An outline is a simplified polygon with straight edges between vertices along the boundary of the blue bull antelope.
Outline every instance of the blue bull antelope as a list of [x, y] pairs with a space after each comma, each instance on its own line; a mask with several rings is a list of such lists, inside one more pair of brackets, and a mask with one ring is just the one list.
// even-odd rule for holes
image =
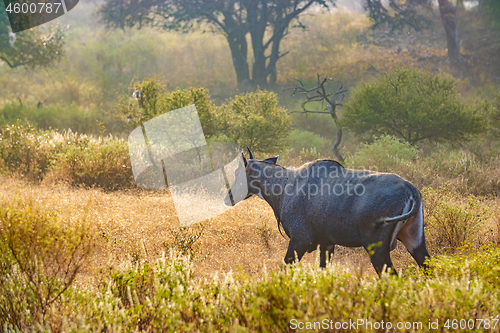
[[[380, 274], [385, 268], [393, 268], [389, 252], [397, 246], [397, 239], [402, 242], [420, 267], [426, 268], [424, 262], [429, 255], [425, 245], [422, 197], [417, 188], [409, 182], [394, 174], [347, 169], [337, 162], [329, 160], [320, 160], [306, 164], [297, 169], [288, 169], [276, 164], [278, 156], [261, 161], [254, 159], [249, 149], [249, 160], [243, 154], [235, 174], [237, 180], [244, 179], [246, 174], [247, 185], [237, 181], [232, 187], [232, 191], [239, 190], [245, 185], [249, 194], [240, 197], [245, 199], [255, 195], [266, 201], [272, 208], [278, 222], [278, 227], [282, 226], [290, 241], [284, 261], [288, 264], [301, 259], [305, 253], [320, 249], [320, 266], [325, 267], [337, 244], [348, 247], [364, 247], [371, 254], [370, 258], [375, 270]], [[225, 199], [226, 205], [236, 205], [230, 191]]]

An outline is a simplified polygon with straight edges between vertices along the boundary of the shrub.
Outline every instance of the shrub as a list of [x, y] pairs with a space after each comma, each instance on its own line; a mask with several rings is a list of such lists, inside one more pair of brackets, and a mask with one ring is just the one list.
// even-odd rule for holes
[[13, 173], [34, 181], [40, 181], [46, 179], [49, 173], [48, 181], [64, 181], [72, 185], [96, 186], [110, 190], [122, 188], [128, 188], [134, 186], [132, 173], [128, 151], [127, 141], [110, 136], [97, 139], [90, 136], [74, 133], [69, 130], [61, 133], [54, 131], [39, 131], [29, 124], [25, 126], [17, 124], [4, 125], [0, 134], [0, 170], [5, 173]]
[[123, 140], [117, 139], [110, 135], [106, 138], [92, 139], [84, 140], [78, 144], [71, 144], [53, 158], [51, 169], [51, 178], [54, 180], [64, 181], [72, 185], [82, 185], [90, 187], [95, 186], [110, 190], [132, 187], [134, 185], [127, 143]]
[[172, 92], [168, 92], [165, 86], [158, 77], [153, 77], [136, 83], [134, 87], [136, 96], [133, 99], [128, 96], [123, 96], [121, 102], [116, 106], [120, 112], [130, 116], [130, 125], [136, 127], [149, 120], [164, 113], [194, 104], [197, 110], [205, 136], [209, 138], [217, 134], [222, 128], [225, 118], [216, 114], [216, 109], [212, 104], [208, 90], [204, 88], [177, 89]]
[[236, 96], [220, 107], [215, 107], [212, 103], [207, 89], [201, 88], [178, 89], [172, 92], [167, 92], [165, 86], [158, 78], [154, 77], [135, 84], [135, 100], [127, 96], [122, 96], [122, 101], [117, 107], [121, 112], [129, 115], [132, 126], [136, 127], [148, 120], [167, 112], [183, 107], [195, 104], [205, 136], [209, 139], [234, 142], [241, 147], [249, 147], [257, 153], [270, 152], [274, 153], [285, 148], [291, 124], [291, 119], [283, 108], [279, 108], [276, 93], [261, 90]]
[[401, 162], [414, 161], [417, 156], [417, 150], [407, 142], [402, 142], [395, 137], [390, 135], [383, 135], [370, 144], [364, 144], [362, 149], [361, 149], [353, 156], [348, 158], [346, 164], [351, 167], [358, 168], [362, 168], [381, 171], [391, 171], [398, 168], [397, 167]]
[[17, 198], [10, 202], [1, 204], [0, 209], [0, 322], [9, 324], [19, 330], [24, 330], [37, 324], [45, 322], [47, 316], [53, 305], [60, 301], [61, 297], [71, 285], [80, 269], [86, 262], [92, 252], [93, 246], [92, 235], [88, 226], [84, 220], [62, 221], [55, 211], [45, 211], [29, 202]]
[[0, 167], [4, 173], [16, 173], [26, 177], [31, 180], [41, 180], [44, 174], [50, 165], [51, 150], [50, 139], [50, 135], [46, 132], [40, 132], [29, 124], [25, 125], [14, 123], [14, 124], [1, 126], [0, 141]]
[[[192, 263], [188, 258], [178, 256], [173, 252], [155, 262], [112, 271], [109, 278], [103, 278], [98, 285], [97, 290], [85, 292], [76, 288], [66, 296], [64, 302], [50, 314], [64, 319], [59, 331], [174, 331], [197, 332], [232, 331], [286, 331], [292, 329], [293, 319], [312, 323], [348, 322], [347, 317], [352, 316], [371, 322], [357, 327], [357, 331], [373, 331], [373, 323], [382, 321], [395, 323], [403, 321], [422, 322], [424, 330], [428, 322], [438, 320], [443, 326], [448, 318], [475, 318], [490, 319], [497, 315], [500, 300], [497, 292], [498, 280], [498, 249], [482, 250], [474, 264], [467, 265], [457, 256], [432, 258], [430, 264], [433, 270], [430, 277], [415, 274], [412, 278], [396, 278], [385, 274], [378, 278], [358, 271], [332, 266], [322, 269], [313, 268], [301, 264], [289, 266], [286, 270], [268, 271], [251, 276], [239, 273], [231, 273], [209, 279], [200, 279], [193, 276]], [[39, 330], [54, 331], [49, 327], [39, 325]], [[488, 260], [489, 265], [481, 267], [480, 260]]]
[[455, 90], [456, 80], [451, 77], [442, 77], [410, 68], [408, 69], [397, 69], [392, 72], [381, 77], [376, 81], [362, 86], [347, 103], [341, 121], [345, 128], [359, 135], [374, 135], [391, 134], [408, 142], [413, 145], [424, 141], [457, 143], [469, 139], [471, 135], [477, 134], [485, 131], [487, 125], [483, 117], [486, 112], [487, 105], [465, 103], [460, 100], [459, 95]]
[[283, 108], [278, 107], [277, 94], [263, 90], [258, 90], [255, 92], [242, 94], [236, 96], [225, 105], [221, 106], [222, 113], [229, 116], [228, 126], [225, 133], [227, 137], [241, 147], [250, 147], [255, 153], [275, 153], [284, 149], [287, 144], [289, 132], [291, 128], [291, 118]]
[[478, 199], [470, 196], [464, 199], [452, 190], [450, 185], [438, 187], [438, 189], [426, 188], [422, 189], [422, 194], [425, 204], [427, 235], [431, 244], [455, 251], [465, 242], [481, 243], [481, 240], [475, 239], [478, 235], [478, 231], [490, 214], [488, 210], [482, 207]]
[[103, 124], [110, 133], [121, 133], [125, 124], [124, 117], [118, 119], [109, 114], [100, 113], [96, 107], [84, 107], [78, 106], [75, 102], [68, 105], [50, 105], [41, 107], [26, 105], [20, 105], [16, 102], [5, 106], [0, 111], [0, 125], [14, 124], [20, 120], [29, 122], [34, 127], [41, 130], [45, 130], [56, 129], [60, 131], [71, 129], [74, 132], [97, 135], [101, 131], [99, 124]]
[[431, 274], [431, 276], [442, 275], [460, 279], [465, 277], [468, 281], [472, 278], [480, 278], [498, 288], [500, 287], [500, 248], [496, 247], [492, 244], [484, 245], [479, 248], [475, 248], [472, 244], [466, 242], [457, 249], [457, 253], [452, 255], [439, 255], [431, 258], [428, 262]]
[[328, 142], [324, 139], [318, 135], [312, 132], [298, 129], [295, 129], [290, 132], [290, 146], [293, 152], [298, 153], [303, 149], [310, 149], [314, 148], [318, 151], [322, 151], [326, 147], [328, 146]]

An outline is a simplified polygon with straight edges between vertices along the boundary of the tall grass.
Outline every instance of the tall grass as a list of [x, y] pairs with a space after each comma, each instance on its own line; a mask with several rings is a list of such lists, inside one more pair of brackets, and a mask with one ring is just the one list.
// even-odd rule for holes
[[[373, 331], [375, 322], [391, 323], [394, 330], [402, 332], [430, 331], [429, 322], [439, 321], [439, 327], [456, 318], [472, 319], [479, 318], [488, 321], [490, 330], [500, 310], [500, 299], [496, 291], [498, 281], [494, 274], [477, 274], [471, 278], [469, 269], [460, 269], [457, 275], [447, 275], [436, 270], [435, 276], [430, 278], [420, 276], [396, 278], [384, 274], [381, 278], [366, 276], [359, 271], [330, 266], [325, 270], [300, 265], [252, 276], [241, 274], [228, 274], [206, 280], [193, 279], [192, 264], [186, 257], [178, 257], [172, 252], [167, 256], [149, 264], [114, 272], [102, 280], [97, 291], [72, 290], [58, 308], [53, 308], [51, 313], [52, 321], [39, 326], [43, 330], [74, 331], [97, 331], [112, 332], [137, 330], [141, 331], [202, 332], [226, 331], [279, 332], [295, 331], [300, 322], [314, 330], [339, 331], [335, 323], [356, 322], [355, 331]], [[498, 250], [489, 250], [486, 258], [498, 257]], [[411, 326], [396, 328], [399, 322], [409, 322]], [[433, 265], [440, 268], [443, 262], [435, 258]], [[453, 259], [448, 259], [446, 265], [454, 265]]]
[[103, 138], [74, 133], [70, 130], [61, 132], [53, 131], [42, 131], [35, 129], [31, 124], [23, 125], [17, 123], [2, 126], [0, 136], [0, 170], [4, 173], [16, 174], [33, 181], [40, 181], [46, 179], [50, 181], [62, 181], [72, 185], [97, 186], [107, 189], [127, 188], [133, 186], [133, 177], [128, 152], [128, 146], [125, 140], [116, 138], [111, 135]]
[[104, 129], [109, 133], [122, 133], [125, 125], [125, 117], [99, 111], [96, 106], [79, 106], [75, 101], [68, 105], [62, 104], [37, 105], [36, 101], [25, 101], [22, 106], [17, 102], [5, 105], [0, 111], [0, 125], [10, 125], [18, 122], [31, 124], [35, 128], [43, 130], [48, 130], [53, 129], [61, 131], [71, 129], [73, 132], [97, 135]]
[[4, 329], [11, 327], [22, 330], [41, 324], [51, 323], [53, 308], [60, 305], [64, 294], [68, 291], [82, 266], [87, 263], [93, 249], [92, 233], [88, 224], [83, 220], [69, 222], [62, 220], [56, 211], [44, 210], [30, 202], [26, 202], [17, 197], [7, 202], [0, 202], [0, 321]]
[[[333, 265], [324, 270], [318, 269], [318, 257], [313, 254], [305, 257], [300, 265], [284, 268], [281, 263], [288, 243], [277, 232], [273, 213], [263, 201], [256, 199], [246, 200], [233, 209], [204, 222], [203, 229], [195, 225], [188, 231], [179, 229], [172, 198], [163, 192], [123, 191], [106, 192], [96, 189], [77, 189], [45, 183], [35, 185], [10, 177], [0, 176], [0, 197], [6, 203], [2, 207], [2, 236], [9, 235], [11, 242], [5, 237], [0, 238], [3, 249], [9, 244], [12, 253], [24, 253], [30, 267], [54, 267], [35, 265], [37, 257], [51, 263], [79, 238], [78, 228], [84, 215], [87, 225], [97, 232], [94, 239], [95, 253], [67, 290], [42, 310], [33, 293], [18, 275], [7, 273], [3, 276], [4, 289], [0, 288], [0, 299], [23, 301], [17, 321], [2, 318], [4, 331], [15, 328], [65, 332], [74, 331], [207, 331], [293, 331], [293, 319], [306, 322], [341, 322], [358, 319], [373, 322], [422, 322], [422, 329], [402, 329], [398, 331], [429, 331], [428, 322], [438, 320], [441, 326], [449, 319], [494, 319], [500, 312], [500, 300], [498, 296], [499, 251], [488, 232], [496, 220], [481, 208], [498, 201], [476, 197], [479, 203], [471, 208], [467, 199], [449, 189], [450, 193], [432, 192], [432, 197], [424, 190], [426, 224], [426, 237], [430, 238], [429, 250], [435, 258], [429, 263], [431, 270], [428, 277], [421, 275], [410, 256], [399, 246], [392, 254], [400, 279], [388, 276], [377, 277], [364, 250], [337, 247]], [[467, 237], [468, 243], [445, 255], [434, 255], [449, 246], [435, 239], [446, 234], [432, 220], [434, 216], [443, 217], [451, 227], [455, 217], [468, 217], [477, 237]], [[1, 251], [3, 268], [9, 268], [8, 251]], [[444, 209], [429, 204], [431, 198], [439, 198], [444, 205]], [[19, 199], [17, 203], [7, 199], [17, 190]], [[54, 277], [51, 281], [58, 287], [63, 279]], [[185, 257], [176, 255], [171, 249], [186, 253]], [[448, 207], [458, 214], [447, 216]], [[368, 327], [360, 326], [359, 331], [373, 331]], [[50, 278], [52, 270], [41, 271]]]

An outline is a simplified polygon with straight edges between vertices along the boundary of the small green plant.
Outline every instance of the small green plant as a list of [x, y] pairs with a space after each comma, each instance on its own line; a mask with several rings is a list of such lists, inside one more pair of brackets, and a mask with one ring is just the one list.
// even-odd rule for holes
[[324, 139], [318, 135], [312, 132], [298, 129], [295, 129], [290, 132], [290, 144], [291, 148], [295, 153], [299, 153], [303, 149], [309, 149], [314, 148], [318, 151], [322, 151], [326, 147], [328, 146], [328, 142]]
[[264, 223], [259, 223], [256, 228], [256, 232], [258, 236], [259, 235], [266, 247], [266, 248], [270, 249], [270, 240], [275, 237], [273, 236], [275, 235], [273, 229], [268, 226]]
[[191, 259], [194, 259], [200, 251], [201, 241], [198, 241], [203, 234], [204, 230], [203, 224], [200, 224], [200, 229], [196, 230], [188, 227], [180, 227], [178, 231], [170, 229], [170, 231], [174, 239], [171, 244], [164, 242], [165, 253], [168, 253], [172, 249], [178, 253], [183, 256], [187, 256]]
[[394, 171], [402, 162], [413, 161], [417, 158], [417, 149], [412, 146], [407, 142], [402, 141], [391, 135], [383, 135], [373, 141], [371, 144], [363, 144], [363, 146], [355, 155], [348, 158], [346, 162], [347, 165], [354, 168], [363, 168], [368, 170], [381, 171]]
[[64, 181], [72, 185], [82, 185], [90, 187], [95, 186], [110, 190], [132, 187], [134, 184], [127, 143], [123, 140], [109, 136], [104, 138], [94, 139], [82, 143], [78, 143], [67, 146], [64, 150], [53, 157], [51, 168], [53, 179]]
[[218, 112], [227, 115], [229, 119], [227, 128], [224, 132], [229, 139], [237, 144], [241, 147], [250, 147], [255, 153], [273, 153], [284, 149], [288, 143], [288, 136], [291, 129], [291, 118], [283, 107], [278, 107], [278, 103], [277, 94], [264, 90], [258, 90], [254, 92], [237, 95], [219, 108], [223, 111]]

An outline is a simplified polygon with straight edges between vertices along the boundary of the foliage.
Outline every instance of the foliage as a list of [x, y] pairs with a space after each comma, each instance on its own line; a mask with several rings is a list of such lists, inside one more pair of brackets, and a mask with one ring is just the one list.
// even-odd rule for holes
[[499, 1], [495, 0], [480, 0], [480, 5], [482, 14], [486, 17], [493, 27], [495, 27], [499, 32], [500, 30], [500, 25], [498, 20], [500, 17], [500, 5]]
[[429, 242], [435, 246], [442, 248], [454, 250], [458, 249], [463, 243], [474, 241], [477, 236], [480, 228], [488, 217], [489, 213], [487, 209], [481, 207], [480, 202], [477, 198], [469, 196], [464, 200], [448, 186], [441, 186], [435, 190], [431, 188], [423, 188], [422, 195], [425, 202], [426, 211], [427, 235], [430, 236]]
[[60, 304], [62, 296], [73, 283], [78, 272], [87, 261], [93, 250], [93, 242], [89, 227], [84, 220], [62, 221], [55, 211], [45, 211], [30, 202], [25, 202], [17, 197], [10, 202], [2, 202], [0, 207], [0, 320], [3, 324], [10, 325], [18, 330], [24, 330], [37, 324], [43, 324], [48, 320], [52, 307], [56, 304]]
[[426, 0], [418, 0], [400, 1], [390, 0], [388, 4], [390, 8], [388, 9], [383, 5], [381, 1], [373, 0], [366, 0], [366, 7], [370, 18], [373, 22], [373, 28], [376, 28], [382, 25], [387, 24], [391, 27], [391, 31], [400, 30], [407, 26], [412, 28], [417, 31], [429, 28], [431, 25], [431, 21], [423, 15], [418, 13], [419, 6], [426, 7], [431, 5], [430, 1]]
[[101, 131], [99, 124], [101, 123], [105, 126], [106, 130], [112, 133], [119, 133], [123, 131], [124, 121], [103, 113], [99, 111], [97, 107], [80, 107], [74, 102], [69, 105], [57, 105], [53, 104], [45, 106], [39, 106], [26, 104], [13, 103], [5, 105], [3, 109], [0, 109], [0, 125], [8, 124], [12, 124], [19, 121], [22, 123], [27, 122], [37, 129], [45, 130], [56, 129], [60, 131], [71, 129], [74, 132], [97, 135]]
[[363, 147], [352, 157], [348, 158], [347, 163], [348, 166], [356, 168], [364, 168], [372, 170], [385, 171], [389, 171], [402, 162], [409, 161], [414, 161], [417, 157], [417, 149], [412, 146], [407, 142], [403, 142], [391, 135], [383, 135], [370, 144], [363, 144]]
[[[270, 83], [275, 84], [277, 76], [276, 62], [284, 55], [280, 50], [280, 43], [287, 33], [291, 22], [298, 20], [299, 16], [310, 7], [315, 4], [327, 8], [335, 3], [330, 0], [275, 1], [269, 0], [258, 3], [254, 1], [222, 1], [174, 0], [156, 0], [138, 5], [132, 1], [108, 0], [97, 10], [102, 22], [109, 27], [116, 27], [120, 28], [150, 26], [185, 31], [190, 31], [200, 25], [206, 25], [214, 31], [223, 33], [228, 42], [237, 76], [237, 82], [242, 86], [251, 79], [254, 86], [265, 86], [270, 76]], [[252, 66], [252, 77], [250, 78], [248, 59], [248, 43], [246, 37], [250, 33], [254, 58]]]
[[489, 127], [490, 132], [489, 134], [493, 137], [499, 137], [500, 135], [500, 93], [498, 93], [494, 98], [492, 105], [490, 109], [489, 118]]
[[230, 140], [233, 141], [241, 147], [250, 147], [255, 153], [271, 153], [278, 152], [286, 147], [288, 137], [291, 125], [291, 119], [284, 108], [278, 107], [277, 94], [263, 90], [258, 90], [255, 92], [242, 94], [230, 99], [227, 104], [221, 106], [222, 112], [220, 113], [229, 115], [229, 120], [227, 129], [225, 133]]
[[[77, 290], [66, 298], [66, 305], [58, 308], [58, 315], [65, 318], [61, 331], [82, 330], [86, 331], [119, 330], [208, 332], [245, 330], [252, 331], [287, 331], [296, 323], [293, 319], [314, 325], [314, 322], [332, 324], [345, 322], [347, 316], [362, 316], [364, 321], [376, 322], [421, 322], [423, 326], [414, 328], [427, 330], [428, 321], [438, 321], [443, 326], [447, 318], [481, 318], [491, 320], [496, 315], [500, 304], [495, 277], [498, 267], [498, 260], [491, 263], [494, 273], [479, 269], [474, 279], [464, 279], [446, 275], [446, 270], [437, 272], [433, 277], [396, 278], [384, 275], [380, 278], [336, 267], [330, 267], [322, 270], [301, 265], [292, 266], [285, 270], [266, 272], [257, 276], [230, 274], [212, 279], [196, 279], [193, 275], [191, 262], [186, 257], [177, 257], [173, 253], [168, 257], [162, 258], [152, 264], [147, 264], [123, 270], [114, 270], [109, 279], [103, 279], [98, 292], [85, 292]], [[354, 327], [358, 331], [373, 331], [364, 323]], [[451, 259], [453, 267], [460, 267], [460, 261]], [[484, 258], [493, 258], [499, 254], [485, 254]], [[466, 268], [462, 270], [467, 274], [470, 270]]]
[[498, 288], [500, 287], [500, 248], [496, 247], [492, 244], [484, 245], [479, 248], [474, 248], [471, 243], [466, 242], [458, 248], [455, 254], [449, 255], [441, 255], [431, 258], [428, 262], [431, 275], [445, 275], [454, 278], [464, 278], [468, 279], [480, 277]]
[[4, 125], [0, 127], [0, 167], [2, 172], [14, 172], [26, 177], [31, 180], [41, 180], [50, 165], [50, 159], [53, 148], [50, 143], [50, 136], [46, 133], [40, 132], [28, 123], [26, 126], [15, 123], [11, 125]]
[[472, 135], [484, 132], [487, 127], [483, 118], [487, 105], [465, 103], [460, 100], [459, 95], [455, 90], [456, 80], [450, 77], [444, 77], [420, 71], [416, 69], [395, 69], [392, 73], [386, 73], [376, 81], [362, 86], [348, 102], [345, 106], [346, 111], [341, 120], [345, 127], [359, 135], [371, 134], [375, 135], [390, 134], [403, 139], [413, 145], [426, 141], [433, 142], [448, 142], [455, 143], [469, 139]]
[[199, 238], [203, 235], [204, 228], [203, 225], [200, 225], [201, 229], [197, 231], [188, 227], [180, 227], [178, 232], [174, 230], [169, 230], [174, 238], [172, 244], [164, 243], [165, 251], [166, 254], [169, 254], [171, 249], [180, 255], [189, 257], [191, 261], [195, 258], [200, 251], [200, 247], [203, 242], [198, 242]]
[[303, 149], [309, 149], [314, 148], [318, 151], [323, 151], [324, 148], [328, 146], [328, 142], [324, 139], [318, 135], [310, 131], [303, 130], [299, 129], [295, 129], [290, 132], [290, 147], [292, 151], [299, 152]]
[[127, 142], [123, 140], [119, 140], [110, 136], [105, 138], [93, 139], [89, 137], [85, 138], [79, 144], [69, 145], [61, 152], [54, 156], [51, 165], [51, 175], [52, 180], [57, 180], [66, 182], [74, 186], [82, 185], [88, 187], [97, 186], [109, 190], [134, 187]]
[[31, 68], [48, 66], [60, 59], [63, 54], [64, 38], [64, 30], [58, 26], [54, 27], [29, 29], [15, 34], [15, 40], [11, 45], [12, 39], [9, 33], [9, 21], [5, 10], [4, 1], [0, 5], [0, 60], [4, 61], [8, 66], [12, 68], [20, 66]]
[[29, 124], [24, 126], [16, 123], [12, 125], [2, 125], [0, 136], [0, 165], [2, 172], [18, 174], [25, 177], [29, 180], [38, 181], [48, 178], [54, 181], [63, 181], [72, 185], [97, 186], [110, 190], [134, 186], [133, 179], [126, 141], [110, 136], [97, 139], [89, 136], [66, 131], [61, 133], [54, 131], [39, 131]]
[[140, 97], [132, 98], [125, 96], [122, 97], [122, 101], [116, 108], [123, 113], [130, 116], [130, 122], [131, 126], [136, 127], [149, 120], [164, 113], [194, 104], [196, 107], [205, 136], [209, 138], [217, 134], [222, 129], [224, 118], [216, 113], [217, 109], [212, 104], [208, 90], [204, 88], [200, 88], [178, 89], [172, 92], [167, 92], [165, 86], [160, 79], [155, 77], [144, 80], [135, 84], [135, 92], [140, 92]]
[[241, 147], [250, 147], [256, 152], [274, 152], [285, 148], [287, 136], [290, 130], [291, 120], [283, 108], [278, 107], [277, 94], [260, 89], [255, 92], [238, 95], [219, 107], [213, 105], [207, 90], [203, 88], [178, 89], [172, 92], [166, 91], [165, 87], [158, 78], [153, 77], [136, 84], [136, 92], [140, 91], [141, 97], [137, 100], [132, 100], [128, 97], [124, 96], [121, 103], [117, 107], [122, 113], [130, 115], [132, 126], [137, 126], [146, 121], [166, 112], [190, 105], [195, 104], [205, 136], [210, 139], [235, 142]]

